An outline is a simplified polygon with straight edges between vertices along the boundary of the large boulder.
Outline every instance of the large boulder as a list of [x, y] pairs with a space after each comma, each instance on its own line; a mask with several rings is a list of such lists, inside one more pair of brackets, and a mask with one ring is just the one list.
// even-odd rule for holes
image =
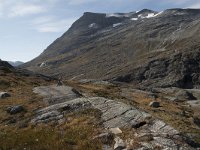
[[21, 105], [15, 105], [17, 106], [12, 106], [8, 108], [7, 107], [7, 112], [12, 115], [15, 114], [19, 113], [23, 111], [24, 111], [24, 107]]
[[10, 97], [11, 95], [9, 93], [5, 92], [0, 92], [0, 99], [7, 98], [5, 97]]
[[155, 108], [156, 108], [160, 107], [160, 103], [155, 101], [151, 102], [150, 102], [149, 106]]

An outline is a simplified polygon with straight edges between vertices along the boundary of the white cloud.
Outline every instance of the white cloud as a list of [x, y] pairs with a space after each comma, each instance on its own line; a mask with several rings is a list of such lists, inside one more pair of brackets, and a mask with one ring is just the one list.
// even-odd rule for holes
[[97, 0], [67, 0], [69, 5], [79, 5], [92, 2], [99, 1]]
[[60, 19], [60, 20], [54, 17], [50, 16], [45, 16], [47, 17], [42, 17], [36, 18], [36, 19], [32, 21], [33, 26], [34, 26], [33, 28], [39, 32], [46, 33], [52, 33], [63, 32], [67, 30], [76, 19], [76, 18]]
[[191, 8], [200, 9], [200, 3], [196, 3], [194, 4], [193, 4], [187, 7], [187, 8]]
[[24, 16], [35, 14], [38, 14], [46, 11], [47, 10], [43, 7], [38, 5], [22, 3], [23, 4], [14, 5], [16, 6], [11, 7], [11, 9], [8, 15], [9, 17]]
[[173, 4], [180, 5], [190, 2], [193, 3], [192, 1], [194, 0], [168, 0], [168, 2]]
[[170, 0], [163, 2], [170, 6], [173, 5], [175, 5], [177, 8], [177, 6], [181, 8], [200, 8], [200, 2], [197, 2], [197, 0]]
[[44, 17], [40, 17], [36, 18], [33, 20], [31, 22], [36, 25], [50, 22], [55, 19], [53, 16], [42, 16]]
[[31, 15], [36, 14], [42, 13], [46, 11], [56, 3], [54, 2], [58, 2], [58, 0], [42, 0], [44, 1], [38, 0], [0, 0], [0, 16], [7, 17], [19, 17]]

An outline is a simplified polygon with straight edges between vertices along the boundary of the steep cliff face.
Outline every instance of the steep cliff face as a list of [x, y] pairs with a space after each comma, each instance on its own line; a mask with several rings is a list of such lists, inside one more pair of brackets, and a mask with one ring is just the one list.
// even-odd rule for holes
[[34, 71], [52, 75], [63, 74], [67, 79], [77, 76], [81, 78], [105, 79], [126, 82], [132, 82], [137, 83], [142, 86], [157, 87], [161, 87], [176, 86], [186, 88], [190, 88], [199, 87], [200, 80], [199, 82], [200, 75], [199, 71], [200, 33], [200, 10], [196, 9], [169, 9], [159, 13], [151, 10], [144, 9], [144, 10], [137, 12], [109, 14], [84, 13], [84, 15], [74, 23], [70, 29], [47, 48], [40, 56], [23, 66], [24, 67]]
[[158, 87], [169, 87], [171, 86], [185, 88], [200, 88], [200, 76], [199, 71], [200, 67], [200, 54], [199, 49], [188, 52], [175, 54], [170, 57], [164, 57], [154, 60], [151, 61], [143, 66], [130, 71], [130, 73], [116, 78], [113, 80], [124, 82], [130, 82], [135, 81], [144, 87], [151, 87], [149, 88]]

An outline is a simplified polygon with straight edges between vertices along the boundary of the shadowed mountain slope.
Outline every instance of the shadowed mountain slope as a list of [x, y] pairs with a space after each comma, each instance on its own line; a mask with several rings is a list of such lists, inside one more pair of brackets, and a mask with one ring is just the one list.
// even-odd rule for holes
[[108, 14], [86, 13], [72, 25], [70, 29], [54, 42], [38, 57], [21, 66], [30, 70], [50, 75], [55, 75], [62, 74], [69, 79], [78, 76], [79, 78], [100, 79], [104, 79], [132, 83], [136, 83], [144, 87], [164, 87], [175, 86], [185, 88], [198, 88], [200, 84], [200, 44], [200, 10], [196, 9], [169, 9], [159, 13], [148, 9], [145, 9], [138, 12]]

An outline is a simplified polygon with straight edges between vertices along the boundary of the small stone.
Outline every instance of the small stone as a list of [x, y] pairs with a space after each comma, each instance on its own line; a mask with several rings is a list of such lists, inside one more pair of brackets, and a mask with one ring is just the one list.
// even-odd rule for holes
[[109, 131], [114, 134], [117, 135], [117, 134], [121, 134], [123, 132], [118, 128], [110, 128]]
[[160, 103], [155, 101], [151, 102], [150, 102], [149, 106], [152, 107], [156, 108], [160, 107]]
[[11, 96], [9, 93], [5, 92], [0, 92], [0, 99], [6, 98]]
[[17, 106], [12, 106], [7, 109], [7, 112], [11, 114], [12, 116], [12, 114], [16, 114], [21, 112], [24, 111], [24, 107], [20, 105], [15, 105]]
[[118, 137], [117, 137], [113, 140], [115, 140], [114, 150], [122, 150], [126, 148], [126, 144], [123, 140]]

